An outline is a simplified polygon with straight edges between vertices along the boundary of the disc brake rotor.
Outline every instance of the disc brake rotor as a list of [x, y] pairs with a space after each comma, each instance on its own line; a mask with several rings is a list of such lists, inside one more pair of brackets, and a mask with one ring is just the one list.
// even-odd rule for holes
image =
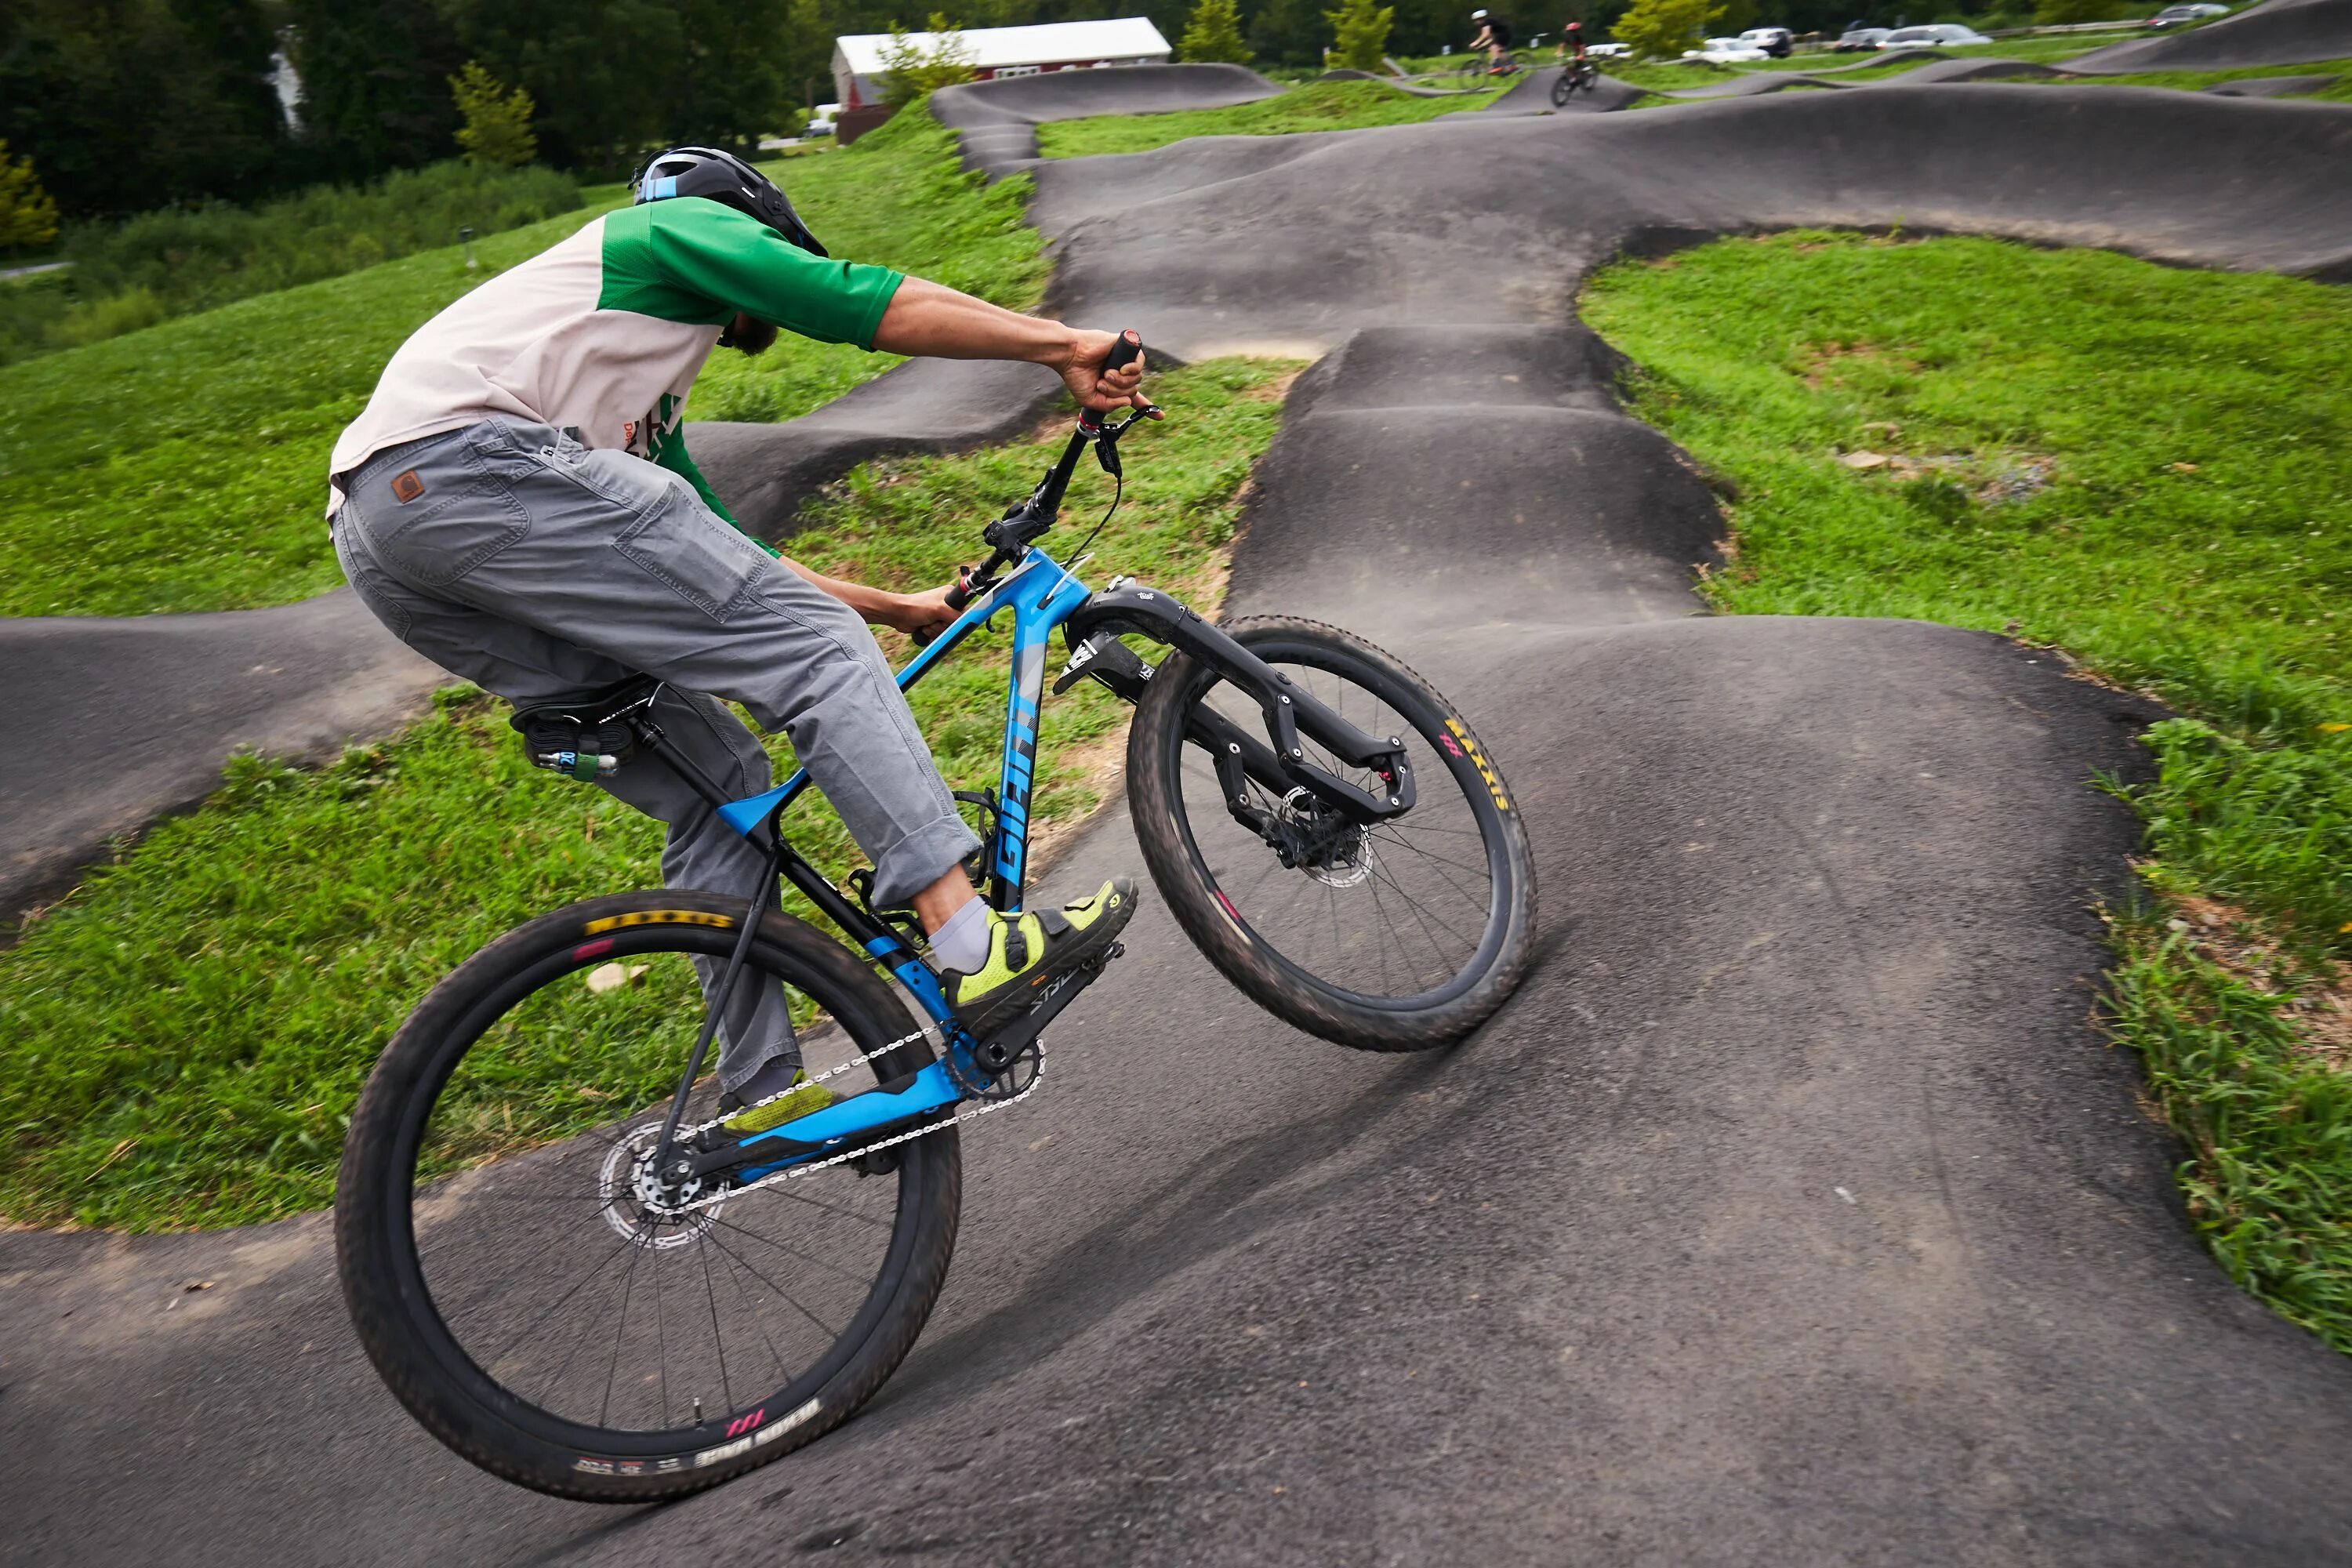
[[1336, 817], [1303, 786], [1287, 794], [1276, 812], [1276, 820], [1293, 834], [1298, 846], [1297, 868], [1328, 886], [1341, 889], [1360, 884], [1370, 876], [1368, 843], [1363, 826]]
[[[599, 1177], [600, 1211], [608, 1226], [617, 1234], [638, 1246], [656, 1249], [670, 1249], [698, 1241], [715, 1223], [726, 1194], [706, 1194], [704, 1183], [697, 1177], [667, 1191], [653, 1172], [653, 1154], [663, 1127], [659, 1121], [647, 1122], [617, 1140], [606, 1155]], [[708, 1196], [713, 1200], [698, 1207], [687, 1207]]]

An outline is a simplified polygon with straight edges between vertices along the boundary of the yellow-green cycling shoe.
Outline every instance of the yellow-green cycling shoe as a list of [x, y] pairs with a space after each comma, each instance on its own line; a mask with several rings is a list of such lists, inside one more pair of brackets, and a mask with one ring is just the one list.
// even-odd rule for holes
[[1081, 966], [1102, 958], [1135, 911], [1138, 900], [1135, 884], [1128, 878], [1113, 878], [1090, 897], [1055, 910], [1029, 911], [1012, 918], [995, 910], [989, 911], [988, 961], [971, 974], [949, 969], [941, 974], [946, 996], [959, 1022], [982, 1040], [1036, 1002], [1043, 988]]
[[722, 1098], [719, 1108], [724, 1117], [720, 1126], [739, 1138], [771, 1130], [794, 1119], [829, 1108], [839, 1098], [824, 1086], [810, 1081], [804, 1072], [796, 1075], [785, 1091], [765, 1101], [738, 1110], [728, 1102], [736, 1100], [732, 1094]]

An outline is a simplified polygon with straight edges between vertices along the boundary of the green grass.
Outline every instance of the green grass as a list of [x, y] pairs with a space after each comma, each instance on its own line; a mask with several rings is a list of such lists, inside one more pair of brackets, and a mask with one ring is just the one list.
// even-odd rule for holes
[[1214, 135], [1276, 135], [1420, 122], [1490, 103], [1503, 89], [1440, 98], [1423, 98], [1402, 93], [1376, 81], [1347, 80], [1313, 83], [1257, 102], [1223, 109], [1143, 115], [1108, 115], [1040, 125], [1040, 150], [1045, 157], [1059, 158], [1143, 152], [1192, 137]]
[[[2336, 75], [2336, 82], [2320, 91], [2297, 97], [2291, 101], [2322, 101], [2352, 102], [2352, 58], [2342, 58], [2303, 65], [2270, 66], [2204, 72], [2169, 71], [2113, 76], [2064, 78], [2063, 82], [2069, 85], [2142, 86], [2199, 91], [2230, 81], [2298, 76]], [[2046, 82], [2054, 79], [2033, 79]]]
[[[0, 1214], [6, 1221], [152, 1229], [258, 1221], [324, 1205], [357, 1086], [392, 1030], [436, 979], [499, 931], [567, 900], [658, 883], [659, 828], [598, 792], [526, 767], [499, 703], [447, 693], [436, 713], [396, 739], [312, 773], [241, 759], [220, 794], [195, 814], [163, 823], [0, 954]], [[1154, 384], [1171, 418], [1129, 440], [1127, 503], [1098, 541], [1093, 574], [1130, 572], [1214, 606], [1242, 481], [1279, 424], [1282, 365], [1217, 360], [1170, 374]], [[1060, 446], [1055, 435], [963, 457], [869, 464], [818, 505], [795, 555], [827, 572], [900, 585], [940, 582], [979, 552], [978, 524], [1030, 486]], [[994, 782], [1007, 639], [992, 631], [916, 691], [914, 706], [946, 773], [960, 788]], [[1093, 806], [1098, 780], [1069, 751], [1115, 732], [1126, 710], [1090, 683], [1046, 705], [1036, 816], [1050, 825]], [[555, 1053], [524, 1060], [515, 1102], [543, 1090], [536, 1139], [594, 1121], [595, 1105], [577, 1097], [583, 1064]], [[796, 815], [793, 840], [835, 875], [856, 864], [837, 821], [814, 800]], [[1073, 489], [1063, 531], [1066, 552], [1100, 513], [1109, 481], [1088, 468]]]
[[[2156, 909], [2223, 910], [2213, 928], [2136, 909], [2116, 911], [2113, 1027], [2142, 1053], [2159, 1102], [2191, 1150], [2181, 1177], [2199, 1226], [2234, 1277], [2285, 1313], [2352, 1352], [2352, 1079], [2314, 1056], [2314, 1006], [2352, 958], [2352, 292], [2280, 277], [2189, 272], [2095, 252], [2052, 253], [1982, 239], [1925, 242], [1800, 232], [1730, 242], [1599, 274], [1584, 296], [1584, 317], [1642, 367], [1628, 386], [1634, 410], [1735, 483], [1733, 557], [1705, 588], [1727, 612], [1915, 616], [2055, 645], [2100, 677], [2154, 691], [2188, 716], [2151, 731], [2159, 781], [2128, 795], [2149, 826], [2145, 882]], [[1859, 470], [1838, 459], [1867, 449], [1907, 463]]]
[[[326, 464], [335, 436], [362, 407], [386, 359], [418, 325], [481, 279], [455, 248], [427, 252], [343, 277], [250, 300], [0, 370], [0, 615], [121, 615], [236, 608], [287, 602], [340, 585], [322, 520]], [[802, 212], [835, 253], [920, 273], [1019, 308], [1039, 298], [1045, 270], [1038, 237], [1022, 221], [1025, 180], [987, 187], [958, 168], [950, 134], [923, 114], [878, 146], [789, 160], [780, 171]], [[695, 391], [693, 417], [767, 420], [803, 414], [898, 363], [892, 357], [788, 339], [758, 361], [719, 353]], [[495, 270], [527, 259], [623, 198], [607, 186], [582, 211], [476, 242], [482, 263]]]

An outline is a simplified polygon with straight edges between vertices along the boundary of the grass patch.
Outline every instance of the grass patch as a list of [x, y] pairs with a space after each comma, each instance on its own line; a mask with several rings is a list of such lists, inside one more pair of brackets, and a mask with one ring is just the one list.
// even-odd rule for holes
[[2291, 101], [2322, 101], [2352, 102], [2352, 58], [2340, 58], [2302, 65], [2269, 66], [2211, 71], [2166, 71], [2112, 76], [2091, 76], [2033, 79], [2047, 82], [2056, 79], [2066, 85], [2143, 86], [2197, 91], [2234, 81], [2286, 77], [2334, 75], [2337, 79], [2331, 85], [2315, 93], [2301, 95]]
[[[499, 703], [457, 692], [405, 734], [313, 773], [242, 758], [213, 801], [96, 871], [0, 961], [0, 1221], [152, 1229], [260, 1221], [327, 1204], [349, 1107], [383, 1043], [434, 982], [499, 931], [571, 900], [658, 883], [659, 827], [604, 795], [525, 766]], [[1214, 608], [1243, 479], [1276, 429], [1286, 366], [1227, 359], [1170, 373], [1154, 384], [1172, 417], [1129, 443], [1127, 503], [1098, 542], [1092, 574], [1131, 572]], [[815, 505], [794, 553], [825, 572], [893, 584], [939, 583], [978, 551], [978, 525], [1030, 487], [1062, 442], [1052, 436], [960, 457], [868, 464]], [[915, 692], [914, 707], [946, 774], [960, 788], [994, 783], [1008, 638], [992, 631]], [[1125, 709], [1090, 682], [1046, 704], [1034, 817], [1049, 830], [1095, 805], [1101, 779], [1086, 763], [1124, 723]], [[530, 1132], [549, 1137], [598, 1120], [597, 1105], [571, 1092], [580, 1063], [554, 1054], [518, 1059], [562, 1114]], [[832, 873], [858, 864], [832, 813], [814, 800], [794, 820], [794, 841]], [[1071, 548], [1108, 497], [1108, 479], [1088, 468], [1072, 488], [1062, 546]]]
[[[341, 584], [322, 520], [327, 458], [336, 435], [360, 412], [391, 353], [425, 320], [482, 279], [452, 247], [191, 316], [0, 370], [0, 607], [4, 615], [129, 615], [249, 607], [302, 598]], [[882, 146], [793, 159], [778, 171], [803, 215], [836, 253], [911, 270], [1019, 309], [1040, 298], [1045, 268], [1039, 239], [1023, 222], [1025, 180], [988, 187], [959, 168], [950, 135], [923, 114]], [[802, 415], [899, 362], [890, 356], [788, 339], [758, 361], [717, 353], [695, 391], [694, 417], [768, 420]], [[477, 241], [477, 255], [493, 271], [529, 258], [625, 197], [605, 186], [583, 210]]]
[[[2159, 1102], [2191, 1150], [2180, 1175], [2200, 1227], [2235, 1278], [2282, 1311], [2352, 1352], [2352, 1078], [2313, 1044], [2352, 946], [2352, 292], [2281, 277], [2187, 272], [2096, 252], [2050, 253], [1979, 238], [1908, 244], [1853, 235], [1795, 233], [1721, 242], [1655, 263], [1619, 265], [1596, 277], [1584, 300], [1585, 317], [1642, 366], [1628, 387], [1634, 410], [1738, 484], [1733, 557], [1705, 591], [1731, 612], [1916, 616], [2055, 645], [2098, 676], [2152, 690], [2189, 716], [2153, 730], [2159, 781], [2129, 795], [2149, 825], [2148, 910], [2117, 912], [2114, 1032], [2141, 1052]], [[2227, 944], [2197, 913], [2226, 907]]]
[[1428, 99], [1402, 93], [1374, 80], [1315, 82], [1256, 102], [1221, 109], [1145, 115], [1106, 115], [1045, 124], [1038, 128], [1041, 153], [1046, 157], [1060, 158], [1144, 152], [1198, 135], [1276, 135], [1420, 122], [1488, 104], [1505, 89], [1502, 84], [1486, 92]]

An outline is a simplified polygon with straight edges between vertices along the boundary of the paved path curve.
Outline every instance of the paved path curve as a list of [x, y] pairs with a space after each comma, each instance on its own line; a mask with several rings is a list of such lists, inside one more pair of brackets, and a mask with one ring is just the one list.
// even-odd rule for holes
[[[1774, 224], [1934, 224], [2219, 265], [2347, 275], [2352, 110], [2106, 89], [1949, 87], [1699, 106], [1677, 114], [1446, 121], [1249, 147], [1214, 141], [1044, 169], [1035, 216], [1058, 244], [1063, 303], [1191, 355], [1262, 345], [1323, 347], [1261, 469], [1234, 574], [1233, 609], [1319, 613], [1384, 641], [1457, 698], [1508, 770], [1533, 832], [1546, 908], [1540, 965], [1519, 997], [1463, 1048], [1424, 1059], [1370, 1059], [1284, 1032], [1228, 990], [1149, 907], [1118, 976], [1073, 1010], [1050, 1096], [968, 1140], [967, 1220], [954, 1278], [916, 1355], [869, 1413], [801, 1457], [671, 1509], [604, 1512], [512, 1493], [440, 1451], [377, 1388], [343, 1327], [320, 1219], [197, 1237], [0, 1236], [0, 1458], [12, 1479], [10, 1548], [31, 1561], [639, 1563], [751, 1551], [966, 1563], [2313, 1563], [2341, 1560], [2351, 1522], [2352, 1367], [2233, 1291], [2188, 1232], [2130, 1064], [2085, 1025], [2103, 949], [2088, 900], [2122, 888], [2134, 825], [2086, 779], [2142, 765], [2129, 735], [2147, 712], [1995, 638], [1913, 623], [1702, 616], [1685, 584], [1717, 527], [1706, 489], [1671, 444], [1613, 408], [1610, 353], [1573, 321], [1575, 279], [1619, 249]], [[1071, 850], [1073, 883], [1137, 858], [1115, 810]]]

